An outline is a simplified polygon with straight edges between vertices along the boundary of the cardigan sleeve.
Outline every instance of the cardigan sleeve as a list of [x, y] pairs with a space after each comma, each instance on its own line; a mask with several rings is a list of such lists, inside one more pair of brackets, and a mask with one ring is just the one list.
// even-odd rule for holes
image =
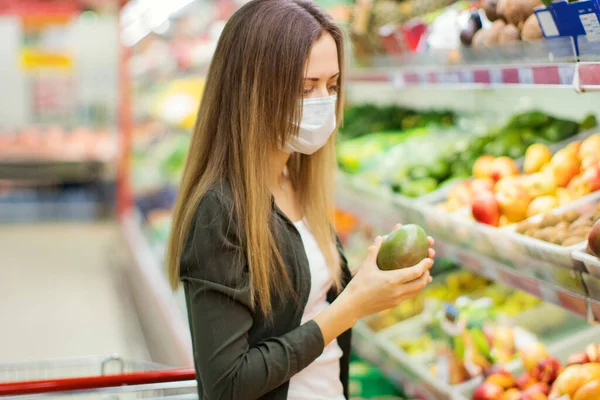
[[248, 333], [254, 321], [249, 289], [248, 271], [241, 242], [237, 235], [231, 209], [219, 194], [212, 191], [207, 193], [201, 201], [186, 245], [181, 259], [180, 272], [186, 294], [191, 331], [194, 347], [194, 356], [198, 377], [208, 399], [256, 399], [281, 385], [316, 359], [324, 350], [324, 341], [320, 327], [311, 320], [279, 337], [270, 338], [251, 346], [248, 341]]

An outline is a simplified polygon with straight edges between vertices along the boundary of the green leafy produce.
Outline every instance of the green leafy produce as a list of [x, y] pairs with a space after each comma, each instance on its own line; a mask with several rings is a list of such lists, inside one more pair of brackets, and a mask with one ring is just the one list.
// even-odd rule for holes
[[[533, 110], [513, 115], [503, 126], [481, 129], [481, 122], [476, 130], [465, 129], [461, 123], [461, 129], [447, 127], [455, 122], [456, 118], [452, 113], [441, 111], [416, 112], [395, 106], [376, 107], [372, 104], [349, 108], [345, 115], [345, 123], [342, 133], [342, 141], [338, 147], [338, 158], [342, 169], [374, 184], [387, 185], [394, 191], [408, 197], [419, 197], [450, 183], [470, 177], [474, 163], [483, 153], [497, 157], [508, 156], [515, 159], [523, 157], [528, 146], [534, 143], [552, 144], [569, 138], [581, 131], [593, 128], [597, 123], [595, 116], [589, 115], [581, 123], [555, 117], [538, 110]], [[369, 130], [374, 128], [380, 133], [365, 135]], [[382, 128], [391, 132], [381, 132]]]
[[340, 131], [340, 133], [343, 139], [350, 139], [366, 135], [375, 132], [404, 130], [426, 126], [432, 124], [450, 126], [454, 124], [454, 113], [447, 111], [430, 111], [422, 112], [394, 105], [386, 106], [378, 106], [371, 104], [349, 106], [344, 112], [344, 123]]

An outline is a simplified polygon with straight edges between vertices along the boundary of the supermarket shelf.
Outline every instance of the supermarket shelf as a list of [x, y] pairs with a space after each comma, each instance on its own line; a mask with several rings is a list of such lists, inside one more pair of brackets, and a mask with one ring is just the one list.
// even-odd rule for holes
[[573, 38], [557, 38], [551, 39], [493, 46], [481, 49], [464, 48], [449, 50], [438, 50], [422, 53], [412, 53], [404, 56], [375, 58], [369, 68], [354, 70], [350, 77], [350, 82], [370, 82], [389, 83], [398, 89], [417, 86], [449, 86], [467, 89], [498, 87], [542, 87], [571, 88], [578, 91], [591, 91], [600, 90], [600, 54], [595, 46], [583, 46], [582, 38], [578, 38], [580, 53], [576, 54]]
[[505, 87], [545, 87], [570, 88], [580, 91], [595, 91], [600, 90], [600, 63], [594, 62], [584, 63], [528, 64], [514, 65], [473, 65], [430, 67], [405, 67], [394, 69], [374, 69], [354, 72], [350, 77], [350, 82], [390, 83], [397, 89], [419, 86], [447, 86], [465, 89], [487, 88], [500, 86]]
[[408, 199], [377, 187], [364, 184], [347, 176], [338, 176], [336, 191], [338, 208], [354, 214], [359, 218], [382, 232], [389, 231], [399, 222], [417, 224], [423, 227], [428, 233], [436, 238], [436, 250], [438, 254], [454, 260], [468, 269], [509, 286], [529, 293], [547, 302], [557, 305], [586, 318], [591, 323], [600, 322], [600, 283], [599, 279], [585, 273], [582, 268], [572, 269], [523, 255], [513, 237], [506, 231], [468, 221], [439, 211], [421, 201]]
[[106, 175], [110, 167], [110, 163], [98, 160], [2, 160], [0, 163], [0, 180], [9, 180], [32, 181], [36, 183], [84, 182], [94, 181], [99, 179]]
[[145, 237], [139, 217], [135, 212], [128, 212], [121, 219], [121, 228], [131, 260], [129, 267], [129, 278], [136, 306], [153, 359], [164, 364], [178, 366], [193, 366], [191, 340], [186, 317], [178, 302], [178, 294], [173, 294], [165, 277], [162, 264]]
[[[352, 82], [381, 82], [390, 83], [397, 89], [416, 86], [435, 85], [456, 86], [467, 89], [496, 86], [548, 86], [568, 88], [574, 88], [574, 80], [578, 65], [574, 63], [543, 65], [530, 64], [520, 65], [490, 66], [482, 66], [472, 65], [440, 67], [419, 67], [415, 68], [407, 67], [391, 71], [368, 71], [355, 73], [350, 78]], [[594, 89], [600, 82], [595, 75], [596, 67], [600, 67], [599, 64], [591, 63], [586, 65], [587, 82], [586, 89]]]

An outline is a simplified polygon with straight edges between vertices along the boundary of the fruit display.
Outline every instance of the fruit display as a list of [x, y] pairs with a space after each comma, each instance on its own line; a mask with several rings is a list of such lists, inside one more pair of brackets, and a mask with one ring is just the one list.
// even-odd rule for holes
[[557, 214], [550, 212], [543, 214], [522, 222], [515, 225], [516, 232], [531, 237], [561, 246], [570, 246], [584, 242], [592, 232], [592, 227], [596, 222], [600, 220], [600, 204], [596, 204], [589, 211], [582, 213], [575, 210], [568, 211], [561, 214]]
[[[489, 373], [496, 366], [506, 364], [515, 358], [526, 342], [536, 342], [535, 337], [519, 328], [515, 328], [505, 324], [496, 322], [498, 316], [494, 310], [494, 304], [487, 298], [472, 300], [465, 298], [459, 298], [455, 304], [445, 304], [428, 323], [428, 331], [437, 343], [435, 361], [430, 369], [431, 373], [439, 378], [446, 377], [448, 384], [453, 385], [461, 383], [478, 376]], [[440, 362], [441, 358], [446, 362]]]
[[[512, 159], [524, 156], [527, 146], [537, 143], [555, 143], [571, 137], [583, 129], [595, 125], [595, 121], [587, 118], [582, 124], [549, 116], [537, 110], [514, 115], [503, 127], [490, 129], [485, 121], [479, 120], [460, 121], [460, 128], [448, 126], [451, 120], [429, 118], [430, 123], [426, 126], [414, 127], [420, 124], [411, 123], [409, 130], [403, 130], [396, 124], [392, 131], [382, 131], [369, 135], [341, 141], [338, 147], [338, 160], [343, 170], [373, 184], [389, 186], [393, 191], [408, 197], [420, 197], [441, 187], [467, 179], [474, 172], [483, 169], [482, 161], [475, 167], [481, 156], [503, 158], [494, 165], [496, 175], [512, 173], [506, 169], [512, 167]], [[383, 122], [375, 128], [385, 128]], [[351, 131], [358, 130], [355, 123]], [[371, 108], [366, 108], [367, 112], [372, 113]], [[354, 121], [359, 118], [355, 114]]]
[[413, 224], [408, 224], [400, 227], [387, 235], [380, 248], [377, 257], [377, 264], [381, 270], [390, 270], [406, 268], [416, 265], [422, 260], [428, 257], [428, 251], [429, 247], [427, 235], [421, 227]]
[[454, 211], [464, 206], [469, 206], [473, 217], [476, 221], [493, 226], [507, 226], [533, 216], [547, 212], [600, 189], [600, 160], [597, 156], [600, 152], [600, 134], [595, 134], [582, 141], [574, 141], [553, 155], [544, 144], [536, 143], [528, 146], [522, 171], [516, 162], [508, 157], [495, 157], [487, 154], [478, 158], [473, 166], [474, 179], [460, 184], [453, 188], [445, 203], [440, 204], [438, 208], [448, 211]]
[[583, 352], [572, 354], [564, 365], [556, 358], [548, 354], [547, 350], [538, 343], [533, 346], [526, 347], [520, 354], [523, 367], [522, 375], [515, 376], [511, 373], [502, 369], [489, 375], [482, 384], [477, 387], [472, 396], [472, 400], [549, 400], [562, 398], [574, 400], [588, 400], [600, 398], [600, 345], [593, 343], [589, 344]]
[[93, 160], [111, 160], [115, 158], [117, 150], [116, 135], [111, 131], [107, 129], [80, 126], [69, 129], [57, 125], [43, 126], [32, 125], [24, 127], [16, 131], [0, 131], [0, 158], [4, 160], [50, 160], [70, 161]]
[[[488, 297], [475, 300], [465, 297], [461, 297], [452, 303], [429, 305], [421, 315], [396, 325], [392, 332], [387, 333], [395, 345], [420, 362], [430, 366], [429, 371], [440, 379], [448, 379], [448, 384], [455, 385], [466, 381], [488, 370], [498, 363], [505, 363], [515, 358], [519, 349], [517, 343], [529, 342], [531, 335], [520, 329], [516, 329], [501, 323], [495, 322], [498, 316], [496, 303]], [[523, 303], [522, 311], [537, 303]]]
[[[462, 295], [467, 295], [477, 291], [483, 289], [491, 284], [489, 281], [468, 271], [463, 271], [452, 272], [445, 276], [436, 277], [433, 282], [426, 287], [421, 293], [412, 299], [402, 302], [395, 308], [381, 312], [367, 319], [366, 323], [372, 330], [377, 332], [394, 325], [399, 322], [418, 314], [423, 311], [426, 300], [433, 300], [437, 302], [453, 302]], [[436, 260], [437, 265], [441, 260]]]

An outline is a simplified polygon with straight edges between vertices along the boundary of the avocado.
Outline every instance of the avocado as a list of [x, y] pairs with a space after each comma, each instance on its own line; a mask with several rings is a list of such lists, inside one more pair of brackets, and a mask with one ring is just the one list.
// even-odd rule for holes
[[428, 253], [429, 245], [427, 235], [419, 225], [409, 224], [401, 227], [389, 234], [382, 244], [377, 256], [377, 264], [380, 269], [385, 270], [392, 270], [405, 268], [413, 266], [428, 257]]

